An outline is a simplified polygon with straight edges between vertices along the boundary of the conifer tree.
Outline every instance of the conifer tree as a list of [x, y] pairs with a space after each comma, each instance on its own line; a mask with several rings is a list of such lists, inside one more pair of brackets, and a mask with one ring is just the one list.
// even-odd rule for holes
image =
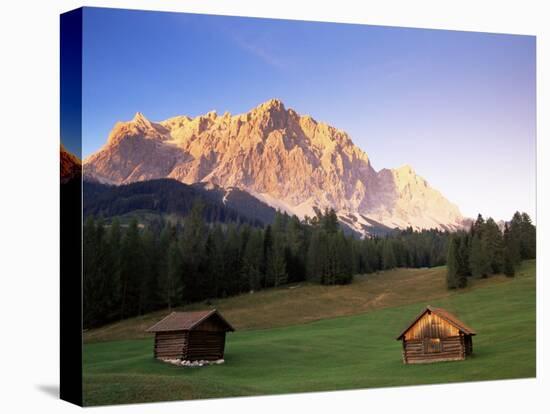
[[485, 225], [485, 221], [482, 215], [478, 214], [476, 221], [473, 224], [470, 231], [472, 236], [476, 234], [481, 238], [482, 236]]
[[472, 276], [479, 278], [483, 276], [487, 268], [486, 258], [484, 256], [484, 252], [482, 251], [482, 247], [480, 238], [478, 234], [474, 234], [472, 238], [471, 246], [470, 251], [470, 258], [469, 263]]
[[132, 218], [124, 236], [121, 249], [121, 283], [122, 289], [121, 296], [121, 319], [138, 314], [139, 302], [141, 291], [143, 275], [143, 254], [137, 219]]
[[457, 241], [453, 235], [450, 240], [449, 245], [447, 259], [447, 287], [450, 289], [455, 289], [459, 287], [458, 280], [459, 265], [458, 258], [458, 250]]
[[253, 291], [257, 290], [260, 288], [263, 277], [261, 270], [263, 259], [263, 238], [260, 230], [253, 230], [250, 235], [243, 254], [243, 279], [247, 281], [247, 286], [248, 290]]
[[508, 254], [509, 254], [513, 264], [518, 265], [521, 261], [521, 254], [520, 227], [520, 223], [514, 223], [514, 219], [509, 223], [511, 224], [505, 223], [505, 234], [506, 238], [505, 242]]
[[[267, 225], [264, 232], [264, 241], [263, 258], [262, 273], [265, 275], [267, 272], [267, 259], [268, 255], [271, 250], [273, 244], [272, 229], [271, 225]], [[267, 286], [267, 281], [264, 280], [264, 287]]]
[[524, 212], [521, 215], [521, 227], [520, 252], [523, 260], [534, 259], [536, 256], [536, 231], [535, 227], [532, 223], [531, 219], [528, 214]]
[[296, 282], [306, 279], [305, 270], [306, 252], [307, 254], [305, 235], [303, 226], [298, 217], [294, 215], [289, 220], [287, 226], [287, 247], [288, 253], [286, 258], [288, 275], [289, 275], [289, 281]]
[[179, 248], [177, 240], [174, 239], [170, 242], [167, 256], [167, 268], [166, 277], [162, 279], [161, 295], [169, 310], [173, 307], [179, 305], [183, 302], [184, 292], [184, 281], [182, 276], [183, 260], [181, 254], [181, 249]]
[[320, 223], [323, 230], [328, 234], [334, 234], [338, 231], [340, 227], [339, 225], [338, 218], [334, 209], [333, 208], [329, 209], [327, 208], [324, 215], [321, 216]]
[[383, 269], [385, 270], [392, 269], [396, 267], [396, 261], [393, 247], [391, 239], [386, 238], [383, 243], [382, 257]]
[[464, 235], [459, 235], [457, 236], [451, 236], [447, 257], [447, 285], [449, 289], [464, 288], [467, 284], [466, 274], [461, 273], [461, 260], [464, 260], [459, 256], [461, 256], [464, 244]]
[[120, 254], [122, 235], [119, 220], [116, 218], [112, 220], [108, 233], [106, 236], [107, 240], [105, 244], [106, 252], [106, 257], [108, 257], [107, 269], [106, 270], [107, 274], [104, 291], [104, 308], [105, 312], [104, 317], [105, 322], [117, 319], [120, 306], [120, 293], [121, 289], [120, 274]]
[[494, 273], [494, 274], [502, 272], [503, 262], [503, 248], [502, 235], [498, 226], [491, 217], [485, 223], [482, 239], [484, 240], [487, 251], [487, 259], [489, 262], [489, 274]]
[[219, 224], [215, 225], [209, 237], [211, 243], [207, 243], [206, 249], [207, 265], [207, 279], [209, 283], [209, 296], [214, 297], [219, 297], [220, 293], [220, 288], [223, 284], [223, 280], [225, 275], [224, 250], [224, 234]]
[[352, 257], [352, 252], [349, 241], [346, 238], [340, 229], [337, 234], [333, 236], [334, 238], [334, 252], [336, 259], [336, 265], [334, 283], [339, 284], [348, 284], [353, 280]]
[[182, 275], [185, 288], [184, 292], [184, 301], [189, 302], [198, 300], [204, 293], [201, 289], [203, 282], [201, 278], [203, 274], [201, 267], [204, 263], [204, 255], [206, 239], [206, 229], [203, 217], [203, 213], [204, 203], [198, 198], [194, 203], [191, 212], [185, 219], [183, 233], [179, 241], [180, 248], [183, 261], [183, 271]]
[[236, 226], [232, 224], [228, 226], [224, 251], [224, 259], [225, 275], [223, 283], [223, 291], [225, 295], [233, 295], [239, 293], [239, 289], [242, 285], [241, 278], [242, 280], [242, 271], [241, 273], [242, 263], [240, 244], [240, 238]]
[[[469, 242], [469, 236], [466, 232], [461, 232], [458, 236], [458, 249], [457, 253], [458, 267], [459, 285], [465, 284], [466, 276], [470, 274], [469, 253], [470, 253]], [[463, 287], [462, 285], [458, 287]]]
[[512, 251], [518, 247], [512, 241], [509, 227], [507, 223], [505, 224], [503, 235], [504, 247], [504, 256], [503, 271], [506, 276], [511, 277], [515, 276], [515, 262], [514, 255], [518, 253]]
[[158, 308], [161, 301], [159, 293], [159, 277], [158, 273], [160, 256], [157, 249], [158, 245], [155, 235], [150, 227], [147, 227], [143, 232], [142, 236], [143, 266], [144, 277], [141, 283], [140, 302], [138, 314], [146, 313]]
[[322, 268], [321, 245], [321, 239], [320, 241], [321, 232], [319, 229], [315, 229], [312, 234], [310, 240], [308, 248], [307, 257], [307, 279], [314, 282], [320, 283], [321, 279], [322, 272]]
[[284, 246], [282, 239], [279, 234], [274, 238], [272, 248], [268, 251], [266, 277], [268, 281], [268, 285], [271, 286], [277, 287], [287, 282], [287, 278], [288, 276], [286, 268], [286, 264]]
[[373, 273], [376, 269], [376, 252], [373, 246], [374, 241], [370, 238], [365, 238], [360, 242], [360, 250], [361, 262], [363, 267], [362, 269], [362, 273]]

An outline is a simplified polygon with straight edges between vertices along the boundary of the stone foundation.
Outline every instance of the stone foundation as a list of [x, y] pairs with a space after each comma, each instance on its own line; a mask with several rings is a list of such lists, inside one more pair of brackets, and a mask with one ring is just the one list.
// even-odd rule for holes
[[187, 367], [199, 367], [211, 365], [219, 365], [224, 363], [224, 359], [220, 359], [212, 361], [213, 360], [198, 360], [194, 361], [175, 359], [163, 359], [162, 361], [173, 365]]

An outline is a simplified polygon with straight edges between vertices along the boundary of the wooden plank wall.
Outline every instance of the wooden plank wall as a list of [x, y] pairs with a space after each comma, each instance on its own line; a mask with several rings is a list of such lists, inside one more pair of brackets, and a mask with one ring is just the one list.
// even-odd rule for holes
[[425, 313], [405, 334], [405, 340], [409, 340], [420, 339], [428, 337], [435, 338], [441, 338], [458, 336], [460, 333], [458, 329], [440, 317], [432, 313]]

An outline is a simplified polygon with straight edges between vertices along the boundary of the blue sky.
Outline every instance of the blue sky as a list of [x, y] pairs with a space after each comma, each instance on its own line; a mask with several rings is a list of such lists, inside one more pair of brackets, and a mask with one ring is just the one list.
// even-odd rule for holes
[[536, 169], [535, 37], [311, 22], [88, 8], [84, 13], [83, 68], [83, 157], [99, 149], [116, 121], [131, 119], [138, 110], [152, 120], [162, 120], [179, 114], [194, 116], [210, 111], [242, 113], [271, 98], [279, 98], [289, 107], [347, 131], [357, 145], [367, 152], [376, 170], [408, 164], [469, 216], [480, 213], [500, 219], [509, 218], [515, 210], [527, 211], [534, 219]]

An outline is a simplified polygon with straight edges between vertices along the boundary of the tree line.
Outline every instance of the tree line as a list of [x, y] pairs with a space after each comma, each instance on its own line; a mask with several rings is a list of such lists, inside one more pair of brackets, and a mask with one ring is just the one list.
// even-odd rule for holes
[[516, 212], [510, 222], [505, 223], [502, 230], [492, 218], [484, 219], [480, 214], [467, 232], [463, 231], [455, 233], [450, 237], [447, 259], [447, 284], [449, 289], [463, 288], [467, 285], [468, 277], [487, 277], [493, 274], [503, 273], [507, 276], [513, 277], [517, 266], [522, 260], [534, 259], [536, 255], [536, 230], [528, 214]]
[[278, 211], [272, 224], [261, 227], [255, 227], [247, 223], [206, 222], [203, 213], [204, 204], [198, 200], [183, 221], [172, 223], [163, 219], [144, 225], [133, 219], [126, 225], [122, 225], [116, 217], [107, 224], [103, 219], [88, 216], [85, 222], [83, 238], [84, 294], [84, 327], [88, 328], [164, 308], [172, 308], [195, 302], [209, 300], [305, 281], [329, 285], [351, 283], [354, 274], [370, 273], [400, 267], [431, 267], [446, 264], [450, 233], [437, 230], [414, 231], [410, 228], [380, 237], [360, 238], [344, 234], [334, 210], [326, 210], [312, 218], [301, 219]]

